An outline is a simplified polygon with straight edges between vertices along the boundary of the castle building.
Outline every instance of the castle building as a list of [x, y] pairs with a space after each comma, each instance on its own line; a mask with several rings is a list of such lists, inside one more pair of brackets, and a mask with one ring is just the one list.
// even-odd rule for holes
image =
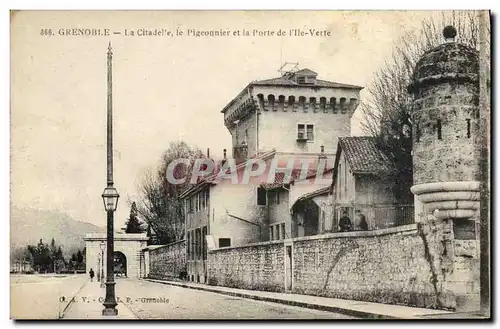
[[413, 123], [413, 163], [414, 185], [411, 189], [422, 205], [422, 214], [415, 219], [421, 224], [423, 238], [427, 241], [437, 241], [441, 244], [428, 246], [428, 252], [435, 260], [435, 280], [440, 304], [459, 310], [476, 309], [479, 302], [479, 241], [478, 234], [480, 187], [480, 181], [479, 78], [479, 63], [477, 50], [453, 41], [457, 31], [448, 25], [443, 32], [447, 42], [425, 53], [416, 65], [409, 91], [414, 94]]
[[283, 174], [276, 173], [276, 179], [270, 182], [263, 179], [249, 184], [235, 184], [226, 179], [215, 182], [207, 179], [187, 189], [181, 196], [185, 200], [188, 275], [188, 279], [205, 283], [207, 249], [244, 245], [249, 243], [288, 238], [292, 236], [289, 195], [290, 182], [301, 175], [301, 160], [309, 163], [307, 176], [316, 170], [322, 160], [326, 170], [332, 167], [339, 136], [350, 135], [352, 115], [359, 103], [359, 97], [362, 87], [317, 79], [318, 74], [307, 68], [293, 72], [287, 72], [276, 78], [251, 82], [223, 108], [224, 122], [232, 137], [232, 157], [235, 161], [238, 171], [243, 170], [248, 160], [259, 159], [266, 162], [266, 172], [276, 162], [281, 169], [293, 158], [293, 168], [288, 180], [283, 180]]

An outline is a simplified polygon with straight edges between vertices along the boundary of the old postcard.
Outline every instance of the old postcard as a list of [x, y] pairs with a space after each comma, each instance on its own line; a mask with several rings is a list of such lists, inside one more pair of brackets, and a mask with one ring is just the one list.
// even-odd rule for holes
[[409, 319], [490, 318], [490, 13], [486, 11], [11, 11], [11, 107], [10, 314], [12, 319], [279, 319]]

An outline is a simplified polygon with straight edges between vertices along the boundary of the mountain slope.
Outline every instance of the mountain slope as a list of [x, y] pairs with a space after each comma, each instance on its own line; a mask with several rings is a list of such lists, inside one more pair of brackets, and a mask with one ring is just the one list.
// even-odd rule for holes
[[72, 219], [69, 215], [61, 212], [30, 209], [22, 209], [15, 207], [11, 207], [10, 222], [10, 244], [12, 249], [38, 243], [39, 239], [43, 239], [44, 243], [49, 244], [53, 237], [57, 245], [61, 245], [65, 256], [69, 256], [78, 249], [82, 249], [85, 245], [83, 238], [86, 233], [95, 232], [105, 232], [105, 228]]

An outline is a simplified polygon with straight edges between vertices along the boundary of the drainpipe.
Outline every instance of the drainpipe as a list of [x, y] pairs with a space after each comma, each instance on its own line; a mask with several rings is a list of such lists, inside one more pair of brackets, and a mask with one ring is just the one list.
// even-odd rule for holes
[[259, 230], [259, 234], [260, 238], [259, 241], [262, 237], [262, 228], [260, 224], [253, 222], [247, 220], [236, 216], [229, 213], [226, 208], [226, 212], [228, 216], [236, 219], [253, 225], [258, 226]]
[[[255, 147], [255, 153], [256, 155], [259, 151], [259, 144], [258, 140], [259, 132], [259, 128], [258, 124], [259, 124], [258, 118], [259, 114], [260, 110], [259, 112], [258, 106], [255, 112], [256, 120], [256, 128]], [[251, 87], [248, 87], [248, 94], [250, 98], [252, 101], [253, 103], [253, 96], [251, 91]]]

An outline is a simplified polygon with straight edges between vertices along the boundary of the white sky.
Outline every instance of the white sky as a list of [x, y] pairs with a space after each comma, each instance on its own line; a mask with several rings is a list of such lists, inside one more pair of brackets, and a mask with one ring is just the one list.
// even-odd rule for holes
[[[124, 12], [20, 12], [11, 20], [11, 201], [13, 205], [64, 211], [76, 219], [104, 226], [106, 218], [100, 196], [106, 183], [106, 54], [108, 41], [113, 42], [113, 82], [115, 161], [115, 184], [121, 196], [115, 219], [118, 226], [122, 225], [129, 212], [127, 197], [136, 198], [136, 185], [144, 169], [155, 166], [170, 141], [181, 139], [204, 150], [210, 148], [211, 155], [220, 156], [223, 148], [231, 149], [230, 135], [223, 124], [222, 108], [252, 80], [276, 77], [281, 61], [299, 62], [301, 68], [309, 68], [317, 72], [320, 79], [368, 87], [374, 73], [391, 54], [393, 44], [408, 30], [418, 28], [422, 20], [432, 12], [198, 12]], [[289, 28], [328, 30], [332, 32], [332, 37], [216, 37], [130, 37], [115, 35], [108, 37], [40, 36], [40, 28], [50, 28], [57, 33], [58, 28], [81, 28], [108, 28], [116, 30], [147, 28], [216, 29], [220, 28], [233, 30], [250, 29], [272, 30]], [[353, 134], [360, 134], [358, 112], [353, 119]]]

